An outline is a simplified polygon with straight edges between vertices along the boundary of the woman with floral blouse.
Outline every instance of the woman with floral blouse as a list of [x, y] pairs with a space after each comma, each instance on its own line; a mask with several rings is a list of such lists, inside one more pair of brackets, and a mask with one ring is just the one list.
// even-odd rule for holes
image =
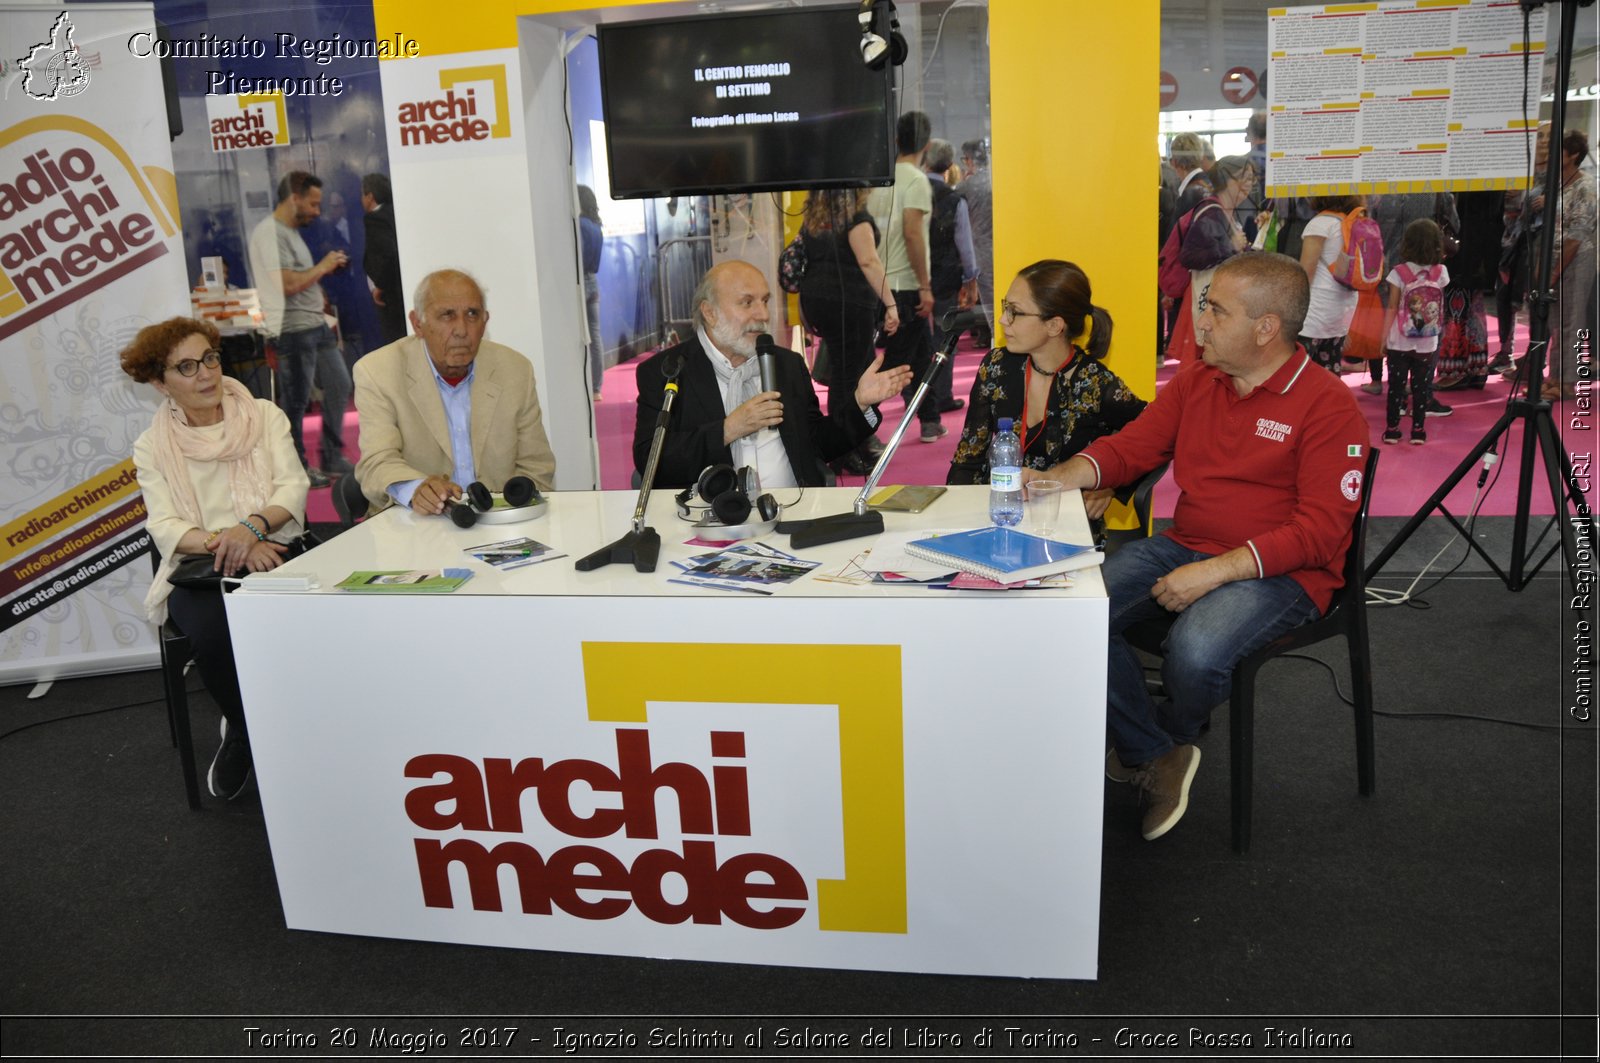
[[[1089, 279], [1075, 263], [1045, 259], [1023, 269], [1009, 287], [1000, 310], [1007, 346], [993, 349], [980, 365], [972, 390], [965, 424], [946, 481], [951, 484], [983, 484], [989, 481], [988, 450], [998, 418], [1011, 417], [1023, 445], [1023, 465], [1042, 470], [1065, 461], [1095, 439], [1115, 432], [1135, 418], [1146, 405], [1116, 374], [1100, 363], [1111, 341], [1112, 319], [1106, 310], [1093, 304]], [[1108, 490], [1085, 492], [1084, 499], [1091, 520], [1102, 515], [1113, 494]]]

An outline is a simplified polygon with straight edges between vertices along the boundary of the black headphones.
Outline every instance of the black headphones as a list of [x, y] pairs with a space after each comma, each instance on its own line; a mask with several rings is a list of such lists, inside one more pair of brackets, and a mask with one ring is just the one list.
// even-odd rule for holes
[[[450, 509], [450, 517], [458, 527], [469, 528], [477, 523], [480, 513], [488, 512], [493, 506], [493, 497], [487, 486], [475, 480], [466, 489], [463, 499], [454, 503]], [[518, 475], [507, 481], [502, 496], [511, 508], [520, 508], [543, 499], [530, 477]]]
[[732, 526], [744, 524], [750, 517], [753, 508], [762, 522], [776, 520], [780, 508], [773, 495], [764, 492], [752, 502], [750, 495], [755, 487], [755, 471], [748, 466], [736, 470], [730, 465], [712, 465], [703, 470], [696, 484], [680, 492], [675, 498], [680, 517], [690, 521], [695, 519], [691, 511], [699, 498], [701, 504], [709, 506], [712, 515], [723, 525]]
[[862, 30], [860, 46], [863, 61], [870, 70], [881, 70], [887, 62], [897, 66], [903, 65], [908, 56], [908, 46], [900, 30], [896, 11], [892, 0], [861, 0], [857, 18]]

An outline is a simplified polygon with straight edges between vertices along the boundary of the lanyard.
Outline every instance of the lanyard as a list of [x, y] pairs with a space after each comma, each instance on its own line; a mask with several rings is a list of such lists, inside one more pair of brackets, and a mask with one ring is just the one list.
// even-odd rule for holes
[[[1031, 376], [1035, 369], [1031, 353], [1025, 366], [1025, 376], [1021, 434], [1022, 440], [1021, 454], [1025, 456], [1031, 446], [1044, 432], [1048, 422], [1049, 401], [1047, 397], [1045, 414], [1041, 418], [1038, 429], [1030, 440], [1028, 433], [1029, 428], [1028, 407], [1031, 391]], [[1076, 360], [1076, 349], [1074, 348], [1066, 361], [1053, 372], [1046, 374], [1040, 369], [1040, 373], [1052, 378], [1051, 388], [1055, 386], [1054, 378], [1073, 365]]]

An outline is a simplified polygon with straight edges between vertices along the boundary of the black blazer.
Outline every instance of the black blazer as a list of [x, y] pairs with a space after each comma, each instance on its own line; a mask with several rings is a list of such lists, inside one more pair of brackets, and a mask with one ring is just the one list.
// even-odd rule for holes
[[[642, 362], [636, 372], [638, 396], [633, 452], [636, 468], [642, 473], [647, 463], [657, 417], [664, 400], [664, 363], [673, 357], [684, 362], [678, 377], [679, 392], [672, 411], [655, 483], [655, 487], [678, 488], [693, 486], [706, 466], [732, 463], [732, 449], [723, 443], [724, 410], [720, 387], [709, 358], [697, 338], [661, 352]], [[779, 432], [797, 483], [803, 486], [823, 486], [823, 465], [851, 451], [874, 430], [852, 401], [842, 424], [822, 412], [802, 356], [780, 348], [778, 389], [786, 410]]]
[[407, 335], [403, 288], [392, 205], [383, 205], [364, 216], [366, 246], [363, 263], [364, 272], [381, 291], [384, 305], [376, 308], [385, 344], [396, 342]]

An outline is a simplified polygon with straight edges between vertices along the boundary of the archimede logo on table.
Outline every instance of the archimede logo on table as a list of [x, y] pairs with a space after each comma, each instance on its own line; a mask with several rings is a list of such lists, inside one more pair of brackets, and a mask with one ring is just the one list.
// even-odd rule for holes
[[[614, 724], [614, 761], [544, 756], [474, 760], [450, 754], [421, 754], [406, 763], [406, 777], [424, 781], [406, 795], [405, 812], [416, 828], [448, 837], [417, 837], [414, 843], [424, 904], [432, 908], [457, 907], [448, 872], [453, 864], [464, 868], [473, 909], [503, 911], [500, 871], [512, 868], [523, 913], [612, 920], [632, 910], [657, 923], [735, 924], [768, 931], [793, 926], [815, 905], [820, 930], [903, 934], [907, 931], [903, 740], [899, 647], [629, 643], [583, 643], [588, 719], [597, 724]], [[654, 763], [646, 717], [648, 702], [752, 703], [747, 673], [728, 661], [760, 659], [769, 673], [786, 677], [781, 692], [759, 694], [761, 704], [837, 705], [844, 878], [818, 879], [784, 852], [726, 852], [726, 845], [762, 835], [764, 824], [752, 822], [751, 787], [761, 783], [745, 759], [746, 731], [714, 730], [708, 734], [710, 771], [684, 762]], [[544, 851], [515, 837], [490, 845], [461, 832], [525, 836], [523, 795], [532, 790], [545, 826], [579, 842]], [[675, 800], [682, 840], [663, 840], [657, 812], [658, 797]], [[601, 839], [664, 841], [631, 857], [616, 856]], [[574, 808], [574, 788], [592, 798]]]

